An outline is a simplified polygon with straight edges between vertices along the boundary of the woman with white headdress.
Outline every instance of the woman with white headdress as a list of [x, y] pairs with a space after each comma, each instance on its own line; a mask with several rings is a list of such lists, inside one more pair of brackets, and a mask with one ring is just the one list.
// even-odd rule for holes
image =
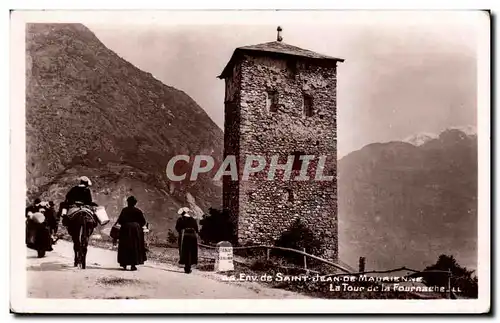
[[190, 214], [190, 209], [185, 207], [178, 210], [178, 214], [180, 214], [180, 218], [177, 220], [176, 227], [176, 231], [178, 232], [179, 236], [178, 244], [179, 248], [179, 254], [180, 258], [179, 263], [184, 265], [184, 270], [187, 274], [191, 273], [191, 266], [197, 264], [198, 259], [198, 240], [197, 236], [198, 232], [198, 227], [197, 222]]

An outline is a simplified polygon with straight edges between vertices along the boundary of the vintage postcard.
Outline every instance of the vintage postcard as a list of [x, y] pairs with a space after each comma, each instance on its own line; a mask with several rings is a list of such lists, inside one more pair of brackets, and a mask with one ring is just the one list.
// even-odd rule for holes
[[11, 15], [11, 311], [17, 313], [486, 313], [490, 308], [490, 13], [486, 11], [46, 11], [13, 11]]

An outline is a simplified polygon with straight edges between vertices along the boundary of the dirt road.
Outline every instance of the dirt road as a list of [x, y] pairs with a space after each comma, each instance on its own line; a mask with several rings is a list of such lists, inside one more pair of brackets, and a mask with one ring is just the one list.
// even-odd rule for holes
[[302, 295], [282, 290], [269, 288], [253, 282], [223, 282], [220, 275], [210, 272], [203, 272], [195, 270], [189, 275], [185, 274], [181, 268], [166, 264], [153, 263], [149, 261], [134, 272], [121, 270], [116, 261], [116, 251], [101, 249], [90, 246], [87, 258], [87, 269], [73, 268], [73, 255], [72, 244], [65, 241], [59, 241], [54, 247], [54, 251], [47, 253], [46, 257], [40, 259], [36, 258], [36, 252], [28, 250], [27, 269], [28, 297], [40, 298], [115, 299], [167, 299], [206, 298], [257, 299], [307, 298]]

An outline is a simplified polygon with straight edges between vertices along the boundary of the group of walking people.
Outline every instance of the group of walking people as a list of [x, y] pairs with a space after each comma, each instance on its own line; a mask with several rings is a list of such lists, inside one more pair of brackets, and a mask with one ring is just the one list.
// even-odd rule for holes
[[55, 236], [58, 230], [59, 218], [55, 210], [55, 206], [53, 201], [45, 202], [38, 198], [34, 200], [34, 202], [25, 209], [26, 225], [26, 243], [27, 247], [37, 251], [38, 257], [43, 257], [47, 251], [53, 251], [52, 245], [56, 242], [57, 238]]
[[[137, 270], [137, 265], [142, 265], [147, 260], [144, 233], [144, 228], [147, 222], [143, 213], [136, 205], [138, 201], [133, 195], [127, 198], [127, 206], [122, 210], [114, 228], [119, 228], [117, 233], [111, 233], [114, 240], [113, 245], [118, 241], [118, 262], [122, 268], [126, 270], [128, 265], [132, 271]], [[184, 271], [188, 274], [192, 272], [192, 266], [197, 264], [198, 260], [198, 235], [199, 231], [197, 222], [190, 214], [190, 208], [183, 207], [177, 212], [180, 216], [176, 223], [176, 230], [178, 233], [179, 264], [184, 266]]]
[[[26, 208], [27, 226], [27, 246], [32, 249], [43, 250], [42, 258], [46, 251], [52, 251], [52, 246], [57, 240], [52, 238], [57, 233], [60, 216], [64, 226], [68, 227], [68, 215], [63, 210], [71, 214], [71, 205], [78, 204], [95, 206], [90, 189], [91, 182], [85, 175], [79, 178], [79, 184], [71, 189], [66, 196], [65, 202], [61, 203], [60, 210], [56, 214], [54, 203], [51, 201], [46, 203], [37, 198], [32, 205]], [[147, 221], [143, 213], [137, 206], [138, 200], [133, 196], [128, 196], [127, 201], [127, 206], [123, 208], [116, 222], [113, 226], [110, 234], [113, 239], [113, 245], [118, 244], [117, 260], [120, 266], [125, 270], [130, 266], [130, 271], [136, 271], [138, 265], [142, 265], [147, 261], [145, 237], [144, 233], [147, 229]], [[184, 266], [185, 273], [191, 273], [193, 265], [197, 265], [198, 257], [198, 228], [197, 221], [191, 216], [189, 208], [184, 207], [178, 210], [179, 217], [175, 228], [178, 233], [179, 264]], [[41, 214], [45, 215], [42, 219], [36, 218]], [[97, 218], [95, 223], [97, 227]]]

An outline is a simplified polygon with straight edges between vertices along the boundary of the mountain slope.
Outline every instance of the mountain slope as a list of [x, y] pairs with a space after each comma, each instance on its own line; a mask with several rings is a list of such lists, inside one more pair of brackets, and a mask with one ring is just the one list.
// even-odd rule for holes
[[80, 175], [88, 175], [94, 183], [94, 193], [98, 202], [105, 206], [112, 217], [116, 217], [126, 197], [131, 194], [137, 195], [139, 204], [151, 221], [165, 232], [176, 216], [176, 207], [194, 203], [202, 209], [220, 205], [221, 188], [207, 176], [201, 176], [197, 182], [170, 183], [165, 174], [166, 165], [171, 157], [178, 154], [194, 155], [202, 153], [210, 154], [216, 158], [222, 158], [223, 132], [188, 95], [153, 78], [151, 74], [140, 70], [104, 46], [88, 28], [79, 24], [27, 24], [26, 55], [27, 90], [26, 94], [27, 182], [28, 197], [32, 199], [38, 195], [59, 202]]
[[[191, 98], [181, 91], [165, 85], [121, 58], [102, 44], [89, 29], [79, 24], [28, 24], [27, 28], [26, 51], [26, 85], [27, 193], [30, 200], [41, 194], [42, 198], [59, 202], [81, 174], [92, 178], [94, 195], [98, 204], [104, 205], [112, 218], [116, 219], [128, 196], [134, 194], [156, 232], [164, 236], [173, 225], [178, 207], [186, 205], [203, 209], [221, 204], [221, 188], [207, 176], [200, 176], [196, 182], [172, 183], [165, 177], [165, 168], [170, 157], [179, 154], [207, 154], [222, 159], [223, 133]], [[417, 146], [402, 142], [369, 145], [339, 160], [339, 227], [340, 259], [356, 266], [359, 255], [367, 257], [367, 269], [385, 269], [403, 265], [420, 268], [435, 261], [440, 253], [455, 254], [460, 263], [473, 268], [476, 264], [477, 220], [477, 138], [457, 129], [451, 129], [438, 136], [417, 138]]]
[[449, 129], [440, 134], [438, 138], [427, 141], [419, 146], [401, 142], [393, 142], [381, 144], [371, 144], [342, 158], [339, 162], [339, 220], [340, 258], [349, 263], [356, 264], [360, 256], [367, 257], [367, 268], [386, 269], [402, 266], [421, 268], [436, 261], [439, 254], [448, 253], [455, 255], [460, 263], [475, 269], [477, 262], [477, 137], [469, 135], [457, 129]]

